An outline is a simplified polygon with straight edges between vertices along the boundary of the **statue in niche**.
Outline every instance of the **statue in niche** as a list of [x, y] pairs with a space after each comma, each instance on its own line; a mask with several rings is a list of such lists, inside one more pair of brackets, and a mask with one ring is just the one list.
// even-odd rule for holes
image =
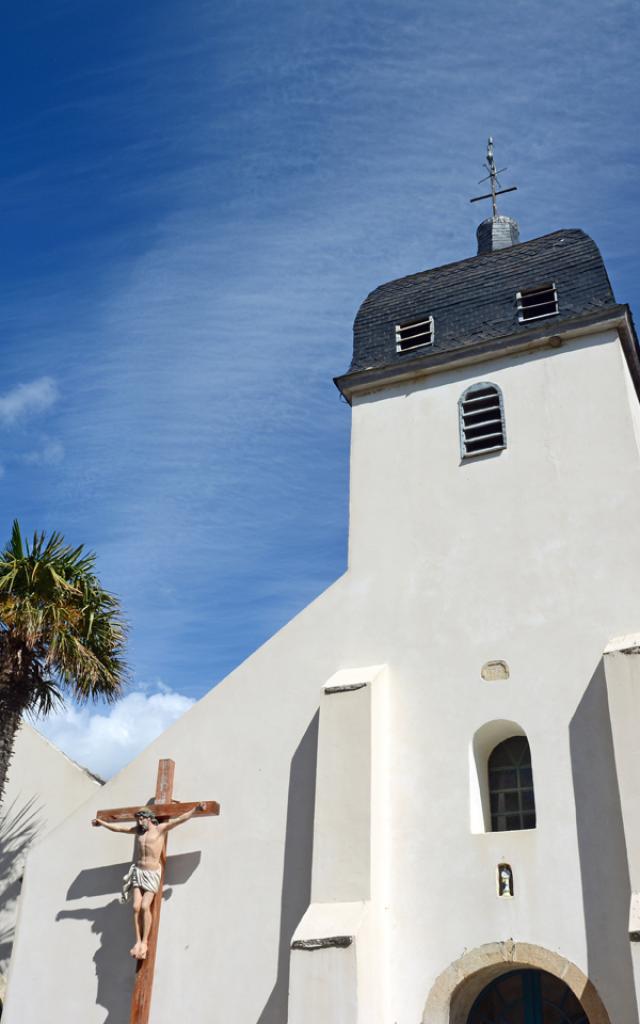
[[513, 896], [513, 875], [511, 867], [507, 864], [501, 864], [498, 868], [498, 889], [500, 897], [509, 897]]
[[159, 822], [150, 808], [144, 807], [135, 812], [135, 825], [120, 824], [96, 818], [91, 821], [94, 827], [102, 826], [113, 832], [135, 835], [134, 857], [133, 862], [123, 880], [122, 902], [127, 902], [133, 893], [133, 910], [136, 941], [129, 954], [137, 960], [146, 959], [153, 918], [152, 906], [155, 895], [160, 889], [162, 874], [162, 856], [167, 832], [190, 819], [195, 814], [206, 810], [205, 804], [198, 803], [181, 815]]

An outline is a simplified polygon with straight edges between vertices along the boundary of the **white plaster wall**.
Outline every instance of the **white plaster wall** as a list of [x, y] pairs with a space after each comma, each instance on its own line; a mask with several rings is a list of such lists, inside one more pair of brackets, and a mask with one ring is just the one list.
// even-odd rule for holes
[[378, 673], [362, 672], [366, 683], [358, 689], [329, 694], [335, 683], [341, 682], [346, 673], [340, 673], [329, 681], [322, 701], [315, 797], [314, 847], [311, 898], [317, 903], [367, 901], [371, 896], [371, 820], [374, 809], [372, 805], [372, 723], [373, 685], [370, 677]]
[[308, 972], [306, 991], [310, 998], [308, 1002], [301, 1002], [294, 987], [291, 1001], [289, 1019], [300, 1020], [318, 1019], [337, 1024], [349, 1024], [358, 1019], [358, 992], [356, 982], [357, 975], [355, 947], [344, 950], [322, 949], [311, 954], [298, 951], [293, 952], [294, 958], [303, 957], [310, 961]]
[[72, 761], [28, 724], [24, 722], [17, 734], [15, 748], [0, 814], [0, 998], [4, 998], [6, 977], [12, 946], [24, 864], [28, 849], [54, 828], [74, 809], [89, 798], [100, 787], [100, 783], [90, 774]]
[[[633, 627], [640, 607], [639, 468], [626, 376], [615, 335], [594, 337], [552, 354], [506, 359], [473, 371], [461, 369], [406, 388], [361, 399], [354, 410], [350, 562], [353, 575], [383, 595], [369, 624], [372, 636], [388, 635], [394, 651], [374, 652], [392, 671], [392, 855], [390, 1021], [415, 1021], [436, 975], [467, 949], [510, 936], [557, 950], [584, 969], [610, 1004], [612, 1020], [636, 1021], [626, 923], [627, 873], [613, 765], [600, 656], [610, 637]], [[468, 749], [475, 730], [493, 719], [509, 719], [523, 726], [531, 742], [539, 828], [525, 833], [470, 835]], [[467, 385], [485, 380], [499, 384], [504, 396], [509, 448], [500, 454], [460, 464], [456, 400]], [[495, 868], [503, 860], [513, 865], [517, 896], [510, 902], [496, 898]], [[485, 660], [506, 659], [512, 674], [506, 682], [483, 682], [479, 673]], [[574, 805], [575, 773], [579, 806]]]
[[[309, 901], [315, 765], [315, 724], [320, 688], [337, 669], [374, 664], [388, 665], [389, 803], [385, 810], [387, 875], [374, 851], [376, 887], [387, 890], [380, 922], [388, 949], [388, 1021], [417, 1024], [435, 978], [467, 949], [510, 937], [558, 951], [592, 978], [616, 1024], [638, 1024], [627, 935], [628, 877], [601, 659], [607, 640], [640, 626], [640, 467], [625, 369], [615, 335], [609, 333], [546, 354], [502, 360], [472, 372], [462, 369], [355, 402], [353, 412], [350, 571], [181, 719], [100, 793], [102, 807], [142, 802], [152, 794], [158, 757], [175, 758], [177, 797], [220, 799], [222, 816], [191, 823], [170, 836], [170, 853], [191, 854], [164, 904], [152, 1023], [183, 1017], [194, 1024], [284, 1024], [289, 940]], [[6, 1013], [7, 1024], [36, 1024], [56, 1005], [56, 1020], [68, 1024], [112, 1024], [125, 1018], [132, 977], [128, 912], [116, 904], [116, 884], [129, 854], [129, 840], [89, 828], [90, 809], [81, 809], [30, 856]], [[493, 719], [512, 720], [524, 727], [531, 742], [539, 828], [522, 833], [472, 834], [470, 826], [469, 744], [477, 730]], [[457, 399], [464, 387], [481, 379], [499, 383], [504, 395], [509, 446], [504, 453], [459, 465]], [[513, 866], [516, 898], [502, 901], [496, 897], [495, 867], [504, 860]], [[509, 662], [511, 679], [488, 683], [479, 678], [483, 662], [497, 657]], [[33, 936], [49, 955], [39, 959], [39, 990], [31, 985]], [[74, 986], [59, 987], [60, 974], [74, 963]]]
[[635, 967], [636, 998], [640, 998], [640, 949], [638, 942], [640, 935], [640, 776], [637, 753], [638, 723], [640, 719], [640, 633], [628, 636], [616, 638], [605, 649], [604, 662], [618, 784], [624, 822], [631, 894], [629, 910], [629, 931], [632, 938], [631, 951]]
[[[385, 817], [388, 800], [387, 727], [387, 672], [381, 665], [338, 671], [324, 686], [320, 707], [315, 803], [311, 903], [295, 932], [290, 967], [288, 1024], [308, 1024], [311, 1005], [318, 1020], [340, 1021], [344, 1024], [387, 1024], [385, 987], [386, 961], [382, 922], [388, 870]], [[345, 999], [345, 987], [357, 997]]]

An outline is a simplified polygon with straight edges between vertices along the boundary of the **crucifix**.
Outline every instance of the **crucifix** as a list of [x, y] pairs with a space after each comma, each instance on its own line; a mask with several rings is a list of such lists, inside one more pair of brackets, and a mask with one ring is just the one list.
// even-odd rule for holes
[[91, 824], [136, 836], [134, 860], [124, 880], [123, 898], [127, 900], [129, 892], [133, 890], [136, 942], [130, 953], [136, 960], [136, 973], [131, 1005], [130, 1024], [148, 1024], [156, 955], [166, 856], [167, 832], [193, 817], [219, 815], [220, 808], [216, 801], [178, 802], [173, 800], [173, 786], [175, 763], [169, 759], [159, 760], [155, 798], [150, 806], [119, 808], [99, 811]]
[[492, 137], [489, 137], [487, 147], [486, 161], [485, 165], [489, 173], [485, 178], [481, 179], [480, 183], [490, 180], [491, 192], [469, 200], [473, 203], [485, 199], [491, 198], [492, 202], [492, 213], [494, 219], [498, 216], [496, 196], [502, 194], [517, 190], [517, 186], [501, 189], [497, 174], [503, 173], [507, 168], [503, 168], [498, 171], [494, 160], [493, 141]]

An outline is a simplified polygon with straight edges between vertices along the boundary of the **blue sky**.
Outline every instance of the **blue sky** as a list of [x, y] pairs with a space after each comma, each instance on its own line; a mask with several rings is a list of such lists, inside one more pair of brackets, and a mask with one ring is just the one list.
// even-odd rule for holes
[[[504, 183], [520, 186], [501, 208], [519, 219], [524, 240], [563, 227], [581, 227], [593, 235], [603, 251], [617, 297], [640, 309], [638, 212], [640, 7], [633, 1], [471, 2], [248, 0], [226, 3], [156, 0], [139, 4], [27, 0], [4, 10], [0, 249], [2, 260], [0, 415], [1, 533], [6, 536], [16, 515], [25, 529], [56, 529], [96, 550], [103, 581], [122, 599], [131, 627], [132, 691], [118, 710], [72, 708], [45, 728], [70, 753], [107, 775], [343, 572], [346, 559], [349, 415], [331, 380], [349, 364], [353, 316], [364, 295], [383, 280], [473, 255], [475, 225], [487, 212], [467, 200], [478, 192], [487, 135], [493, 134]], [[136, 737], [130, 718], [153, 706], [153, 728]]]

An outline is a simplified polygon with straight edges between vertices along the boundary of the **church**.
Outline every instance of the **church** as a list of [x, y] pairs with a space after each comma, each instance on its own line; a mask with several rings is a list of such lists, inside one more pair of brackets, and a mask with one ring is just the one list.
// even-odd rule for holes
[[640, 433], [640, 361], [630, 309], [616, 301], [597, 244], [580, 229], [560, 230], [521, 242], [517, 222], [496, 212], [477, 228], [477, 255], [378, 286], [363, 302], [355, 319], [352, 364], [335, 382], [352, 411], [348, 571], [34, 848], [27, 863], [3, 1024], [135, 1024], [131, 913], [118, 899], [131, 857], [131, 838], [89, 827], [98, 809], [152, 805], [158, 760], [175, 761], [175, 799], [219, 801], [220, 815], [190, 820], [170, 835], [151, 999], [144, 1021], [198, 1024], [638, 1024], [640, 999]]

